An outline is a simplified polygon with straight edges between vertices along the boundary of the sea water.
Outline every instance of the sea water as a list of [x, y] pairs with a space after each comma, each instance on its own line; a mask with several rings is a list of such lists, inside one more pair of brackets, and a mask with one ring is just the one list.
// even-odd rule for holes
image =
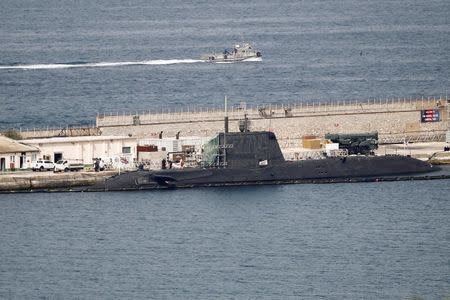
[[444, 299], [450, 295], [448, 254], [450, 225], [448, 220], [450, 206], [448, 181], [435, 181], [267, 186], [262, 187], [204, 188], [172, 191], [144, 192], [27, 194], [0, 195], [0, 298], [91, 299], [95, 298], [112, 299], [210, 299], [214, 298], [241, 299], [404, 299], [415, 296], [431, 299]]
[[[0, 298], [11, 299], [94, 299], [213, 299], [217, 298], [316, 299], [401, 299], [418, 296], [428, 299], [444, 299], [449, 296], [450, 202], [448, 180], [428, 181], [193, 189], [157, 192], [22, 194], [0, 194]], [[400, 97], [446, 96], [450, 81], [450, 2], [442, 0], [428, 1], [200, 1], [193, 3], [182, 1], [24, 1], [2, 0], [0, 4], [0, 129], [93, 124], [97, 113], [222, 106], [226, 94], [230, 104], [288, 103], [306, 101], [334, 101]], [[222, 50], [242, 41], [250, 42], [263, 53], [263, 61], [229, 64], [210, 64], [198, 60], [202, 54]]]
[[[202, 107], [222, 107], [225, 94], [231, 106], [244, 102], [250, 105], [298, 103], [304, 101], [331, 101], [446, 96], [450, 86], [450, 2], [443, 0], [425, 1], [330, 1], [293, 1], [202, 1], [192, 3], [178, 0], [164, 1], [69, 1], [26, 1], [2, 0], [0, 6], [0, 129], [94, 124], [96, 113], [114, 113], [190, 109]], [[213, 64], [200, 61], [201, 55], [231, 47], [242, 41], [250, 42], [263, 54], [263, 61], [229, 64]]]

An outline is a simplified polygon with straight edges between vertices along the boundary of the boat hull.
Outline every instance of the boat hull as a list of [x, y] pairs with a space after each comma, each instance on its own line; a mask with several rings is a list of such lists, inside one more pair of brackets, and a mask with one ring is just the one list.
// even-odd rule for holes
[[252, 56], [251, 57], [239, 58], [226, 58], [228, 59], [222, 58], [215, 58], [213, 59], [209, 58], [203, 59], [207, 62], [212, 63], [224, 63], [243, 62], [257, 62], [262, 61], [262, 57]]

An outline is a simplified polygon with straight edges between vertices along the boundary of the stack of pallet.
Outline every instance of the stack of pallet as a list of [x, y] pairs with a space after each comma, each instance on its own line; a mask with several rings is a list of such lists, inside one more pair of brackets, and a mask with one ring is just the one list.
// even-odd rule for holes
[[302, 144], [303, 148], [312, 149], [321, 149], [322, 147], [321, 139], [311, 135], [307, 135], [302, 137]]

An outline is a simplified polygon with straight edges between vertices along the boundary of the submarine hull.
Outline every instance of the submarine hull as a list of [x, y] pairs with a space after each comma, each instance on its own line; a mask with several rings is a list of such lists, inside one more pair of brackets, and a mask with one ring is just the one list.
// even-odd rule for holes
[[432, 172], [439, 169], [425, 162], [406, 156], [364, 156], [358, 155], [342, 157], [325, 157], [318, 159], [291, 161], [285, 160], [275, 136], [272, 132], [243, 132], [241, 133], [222, 133], [205, 145], [204, 159], [211, 163], [215, 162], [215, 167], [202, 168], [168, 169], [155, 171], [136, 171], [114, 176], [94, 186], [82, 188], [87, 191], [101, 191], [180, 188], [202, 186], [252, 185], [311, 182], [333, 182], [350, 180], [356, 178], [368, 180], [385, 176], [398, 176]]
[[367, 180], [389, 176], [404, 176], [432, 172], [440, 169], [425, 162], [410, 157], [400, 156], [349, 156], [344, 158], [333, 157], [317, 160], [289, 161], [270, 166], [264, 166], [256, 168], [197, 168], [175, 169], [155, 171], [137, 171], [125, 173], [109, 178], [102, 184], [85, 188], [91, 191], [100, 190], [104, 191], [181, 188], [191, 187], [208, 186], [253, 185], [310, 182], [325, 182], [348, 181], [354, 179]]

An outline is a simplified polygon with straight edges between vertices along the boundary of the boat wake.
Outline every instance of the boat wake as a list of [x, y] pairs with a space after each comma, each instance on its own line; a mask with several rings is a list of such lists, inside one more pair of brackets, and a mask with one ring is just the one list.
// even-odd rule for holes
[[25, 70], [34, 70], [57, 69], [80, 68], [88, 68], [111, 67], [129, 66], [146, 65], [163, 65], [184, 64], [188, 64], [204, 62], [203, 60], [187, 59], [170, 59], [168, 60], [149, 60], [139, 61], [117, 62], [106, 62], [90, 63], [86, 62], [76, 63], [67, 63], [45, 64], [28, 64], [6, 65], [0, 65], [0, 70], [20, 69]]

